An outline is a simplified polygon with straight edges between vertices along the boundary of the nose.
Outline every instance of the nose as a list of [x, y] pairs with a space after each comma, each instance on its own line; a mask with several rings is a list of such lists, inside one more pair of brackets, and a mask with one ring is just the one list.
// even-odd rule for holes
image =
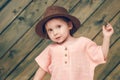
[[56, 30], [53, 31], [54, 36], [58, 35], [58, 31]]

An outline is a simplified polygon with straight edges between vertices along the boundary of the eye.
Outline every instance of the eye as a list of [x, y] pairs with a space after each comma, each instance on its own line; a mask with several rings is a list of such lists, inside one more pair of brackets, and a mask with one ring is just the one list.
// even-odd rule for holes
[[56, 26], [59, 28], [61, 28], [61, 25]]
[[51, 29], [46, 30], [49, 32], [54, 31]]

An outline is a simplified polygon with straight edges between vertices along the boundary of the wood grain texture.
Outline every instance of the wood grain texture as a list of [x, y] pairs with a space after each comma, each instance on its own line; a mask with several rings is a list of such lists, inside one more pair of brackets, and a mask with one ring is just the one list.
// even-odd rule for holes
[[[90, 0], [86, 1], [88, 0], [83, 0], [81, 1], [72, 9], [70, 13], [74, 16], [76, 16], [80, 21], [82, 25], [85, 21], [87, 21], [88, 18], [93, 14], [95, 13], [93, 12], [97, 12], [96, 11], [100, 6], [104, 4], [105, 0], [96, 0], [91, 3], [90, 1], [92, 0]], [[78, 35], [79, 35], [79, 34], [78, 33]]]
[[[12, 1], [8, 0], [9, 1], [11, 2], [7, 5], [5, 7], [0, 13], [0, 33], [2, 34], [6, 27], [7, 29], [8, 25], [10, 25], [14, 20], [21, 12], [23, 9], [24, 11], [24, 8], [28, 6], [31, 2], [33, 0], [24, 0], [26, 1], [22, 0], [10, 0]], [[5, 1], [7, 0], [4, 0]], [[9, 13], [9, 14], [8, 15], [8, 13]], [[3, 0], [2, 0], [2, 1], [3, 1]]]
[[[111, 0], [107, 0], [104, 2], [105, 3], [101, 5], [100, 8], [98, 8], [90, 18], [83, 24], [81, 28], [79, 28], [79, 29], [75, 34], [75, 36], [79, 37], [80, 36], [85, 36], [91, 39], [93, 39], [96, 35], [96, 34], [100, 32], [101, 28], [102, 24], [103, 26], [104, 21], [110, 21], [113, 17], [115, 15], [119, 12], [120, 6], [119, 5], [115, 5], [119, 3], [118, 0], [113, 0], [115, 1]], [[112, 12], [111, 10], [112, 8]], [[115, 7], [112, 7], [113, 6]]]
[[109, 74], [111, 75], [107, 76], [108, 77], [104, 80], [119, 80], [120, 78], [120, 64]]
[[[51, 5], [56, 5], [61, 6], [66, 8], [71, 15], [75, 16], [80, 20], [82, 25], [74, 35], [74, 37], [84, 36], [89, 38], [96, 42], [99, 46], [100, 44], [101, 46], [103, 37], [102, 32], [102, 26], [104, 22], [108, 21], [112, 24], [115, 31], [111, 39], [110, 48], [110, 50], [108, 56], [107, 63], [105, 64], [98, 65], [95, 70], [95, 73], [94, 80], [119, 80], [120, 76], [119, 72], [120, 67], [119, 63], [120, 63], [120, 34], [120, 1], [118, 0], [8, 0], [11, 1], [5, 5], [0, 12], [0, 80], [33, 80], [34, 75], [36, 71], [39, 67], [35, 60], [34, 60], [36, 56], [40, 54], [40, 53], [47, 45], [51, 43], [51, 41], [43, 39], [36, 35], [35, 31], [35, 27], [38, 22], [43, 16], [42, 16], [46, 8]], [[43, 80], [50, 80], [50, 76], [48, 73]], [[5, 1], [8, 1], [6, 0], [2, 0], [1, 2], [0, 0], [0, 5], [4, 5]]]
[[[17, 26], [16, 28], [16, 24], [15, 24], [11, 26], [13, 28], [9, 28], [12, 30], [9, 30], [5, 33], [10, 32], [8, 33], [8, 36], [4, 36], [6, 35], [3, 36], [4, 38], [1, 37], [2, 41], [5, 41], [6, 42], [2, 42], [0, 43], [4, 43], [4, 46], [6, 46], [5, 49], [9, 48], [8, 44], [9, 45], [13, 45], [20, 37], [21, 36], [27, 32], [26, 31], [31, 28], [30, 25], [32, 25], [36, 20], [37, 19], [39, 18], [41, 12], [41, 16], [46, 7], [54, 3], [54, 0], [49, 0], [50, 2], [49, 1], [47, 5], [46, 6], [46, 2], [45, 0], [41, 1], [38, 0], [38, 1], [32, 3], [31, 6], [29, 6], [23, 13], [22, 12], [20, 16], [24, 16], [26, 21], [25, 22], [22, 18], [22, 21], [18, 19], [14, 22], [17, 23], [18, 28]], [[32, 32], [35, 32], [34, 29], [34, 28], [33, 26], [31, 30], [32, 30], [31, 36], [29, 33], [29, 32], [28, 30], [28, 34], [25, 35], [27, 36], [23, 36], [26, 38], [23, 38], [10, 49], [6, 54], [2, 60], [0, 60], [0, 62], [2, 65], [3, 68], [4, 66], [4, 70], [0, 75], [1, 77], [0, 78], [4, 79], [4, 78], [10, 74], [13, 69], [14, 71], [14, 69], [19, 63], [21, 61], [25, 58], [26, 54], [27, 56], [29, 52], [30, 51], [36, 46], [37, 42], [41, 41], [39, 39], [35, 39], [39, 37], [33, 38], [33, 37], [37, 34]], [[34, 15], [31, 15], [32, 10], [33, 12], [37, 9], [35, 8], [39, 9], [40, 6], [42, 9], [37, 11], [36, 13], [36, 17], [34, 13]], [[2, 39], [5, 39], [6, 37], [7, 39], [6, 41], [4, 40]], [[31, 21], [33, 23], [28, 23]], [[3, 51], [4, 50], [2, 50], [1, 55]], [[12, 35], [10, 36], [9, 36], [10, 34]], [[1, 46], [3, 48], [2, 44]], [[44, 2], [45, 4], [42, 3]], [[2, 63], [3, 62], [5, 63]], [[10, 63], [12, 64], [9, 64]]]
[[[26, 33], [27, 36], [24, 37], [19, 41], [20, 42], [18, 45], [18, 46], [16, 46], [14, 48], [16, 48], [19, 49], [19, 46], [22, 46], [22, 47], [20, 47], [20, 49], [23, 49], [23, 47], [25, 47], [25, 48], [30, 50], [31, 49], [26, 47], [28, 45], [24, 46], [25, 43], [27, 44], [27, 41], [29, 41], [28, 43], [29, 45], [28, 47], [31, 46], [31, 47], [34, 47], [34, 45], [33, 44], [36, 44], [32, 42], [36, 42], [37, 43], [36, 41], [39, 41], [38, 39], [35, 39], [39, 37], [33, 38], [35, 36], [35, 33], [34, 34], [30, 34], [34, 32], [34, 28], [32, 28], [29, 32]], [[16, 74], [16, 72], [12, 72], [13, 76], [11, 75], [7, 78], [9, 80], [9, 79], [17, 79], [22, 76], [17, 76], [17, 78], [14, 77], [14, 73]], [[23, 55], [21, 54], [21, 57], [19, 56], [19, 58], [17, 58], [19, 60], [21, 58], [22, 59], [22, 56], [24, 57], [27, 54], [25, 51], [27, 51], [27, 50], [24, 51], [19, 53], [24, 53]], [[22, 72], [18, 73], [17, 74], [19, 74], [19, 75], [21, 74], [22, 75], [23, 75]], [[34, 60], [35, 57], [32, 58], [31, 60]], [[26, 65], [28, 65], [27, 63], [26, 65], [24, 64], [25, 66], [23, 66], [25, 68]], [[14, 65], [10, 66], [14, 68]], [[49, 78], [46, 76], [45, 79]], [[28, 38], [28, 35], [30, 38]], [[22, 50], [19, 50], [19, 51], [22, 51]], [[15, 62], [15, 64], [18, 62]], [[34, 39], [33, 41], [32, 39]], [[29, 40], [31, 40], [30, 42]], [[16, 58], [14, 58], [15, 60]], [[27, 70], [29, 70], [26, 68]], [[25, 74], [25, 72], [23, 72]], [[32, 38], [30, 39], [30, 38]], [[42, 46], [43, 47], [43, 45]], [[33, 63], [33, 64], [35, 64]], [[30, 36], [29, 35], [30, 35]], [[30, 37], [31, 36], [31, 37]], [[26, 42], [25, 42], [26, 41]], [[33, 44], [32, 43], [33, 43]], [[13, 49], [13, 48], [12, 48]], [[29, 52], [28, 52], [29, 53]], [[36, 54], [36, 53], [35, 53]], [[10, 62], [10, 61], [9, 61]], [[13, 62], [12, 62], [13, 63]], [[32, 65], [32, 64], [31, 64]], [[19, 68], [19, 67], [18, 67]], [[19, 70], [19, 69], [18, 69]], [[11, 78], [12, 77], [12, 78]]]
[[1, 0], [0, 3], [0, 10], [1, 12], [6, 5], [7, 7], [7, 4], [12, 0]]
[[[24, 63], [23, 60], [19, 63], [21, 64], [17, 64], [20, 65], [15, 69], [17, 70], [13, 70], [11, 75], [10, 75], [5, 79], [8, 80], [20, 80], [18, 79], [24, 80], [28, 80], [33, 74], [30, 73], [35, 73], [35, 72], [39, 66], [36, 64], [35, 60], [34, 60], [37, 55], [41, 53], [40, 52], [49, 44], [49, 41], [45, 40], [47, 41], [43, 40], [40, 42], [39, 43], [35, 48], [33, 48], [35, 49], [28, 53], [30, 54], [26, 55], [29, 57], [24, 58]], [[24, 77], [21, 77], [22, 76]]]
[[[119, 54], [120, 46], [120, 38], [119, 38], [114, 45], [114, 46], [111, 47], [109, 54], [108, 60], [106, 64], [100, 65], [98, 66], [96, 72], [97, 70], [95, 77], [96, 77], [95, 80], [102, 80], [106, 79], [106, 77], [110, 75], [110, 74], [120, 63], [120, 52]], [[119, 78], [119, 75], [115, 75], [118, 76]], [[98, 74], [98, 75], [97, 76], [97, 74]], [[112, 76], [111, 75], [111, 77], [112, 77]]]
[[33, 2], [29, 5], [30, 6], [26, 8], [14, 21], [6, 30], [3, 34], [0, 35], [0, 51], [1, 55], [0, 53], [0, 58], [3, 57], [10, 47], [11, 47], [25, 34], [35, 23], [42, 15], [47, 6], [48, 6], [54, 3], [56, 1], [54, 0], [49, 0], [47, 3], [47, 0], [40, 0], [40, 1], [38, 0], [37, 2], [37, 0]]
[[[112, 20], [110, 21], [110, 24], [113, 26], [113, 29], [114, 29], [114, 34], [112, 35], [112, 37], [111, 37], [111, 42], [110, 42], [110, 45], [112, 46], [116, 40], [117, 39], [120, 37], [120, 12], [117, 13], [117, 15], [113, 16]], [[101, 39], [103, 38], [103, 33], [102, 33], [102, 30], [101, 31], [98, 35], [98, 36], [96, 36], [96, 38], [93, 40], [96, 42], [100, 45], [102, 43], [102, 40]], [[102, 29], [102, 28], [101, 29]]]
[[[108, 55], [108, 61], [107, 61], [107, 64], [104, 64], [103, 66], [98, 66], [96, 70], [96, 76], [95, 76], [97, 78], [98, 75], [100, 77], [100, 74], [104, 74], [105, 75], [103, 72], [104, 70], [106, 70], [106, 68], [104, 66], [107, 66], [107, 69], [112, 70], [116, 64], [117, 65], [118, 63], [116, 63], [111, 60], [110, 60], [112, 58], [113, 59], [114, 56], [116, 55], [114, 53], [119, 51], [115, 51], [114, 49], [111, 49], [115, 47], [116, 48], [119, 48], [119, 46], [118, 45], [120, 45], [120, 43], [117, 44], [116, 43], [118, 39], [119, 40], [120, 37], [120, 34], [117, 33], [120, 33], [119, 31], [120, 31], [120, 26], [119, 27], [120, 23], [119, 23], [120, 22], [120, 13], [117, 14], [110, 23], [113, 25], [113, 28], [114, 28], [114, 33], [113, 36], [111, 37], [111, 44], [110, 44], [111, 45], [110, 51]], [[102, 38], [104, 37], [102, 36], [102, 32], [99, 33], [98, 36], [94, 39], [96, 43], [97, 42], [98, 44], [101, 44], [102, 43]], [[108, 64], [108, 63], [114, 63], [114, 64]], [[118, 60], [116, 59], [116, 61], [119, 61], [119, 59]], [[108, 66], [111, 66], [111, 67], [108, 68]], [[114, 50], [115, 52], [112, 51], [112, 50]], [[116, 54], [120, 55], [119, 53]], [[116, 47], [114, 45], [116, 44]], [[113, 53], [111, 53], [111, 50]], [[101, 78], [100, 80], [102, 80]], [[115, 44], [113, 45], [113, 44]], [[107, 66], [107, 65], [109, 65]], [[114, 47], [113, 46], [114, 46]], [[119, 56], [120, 57], [120, 56]], [[110, 62], [111, 61], [111, 62]], [[112, 65], [112, 66], [111, 66]], [[96, 79], [97, 80], [97, 79]]]

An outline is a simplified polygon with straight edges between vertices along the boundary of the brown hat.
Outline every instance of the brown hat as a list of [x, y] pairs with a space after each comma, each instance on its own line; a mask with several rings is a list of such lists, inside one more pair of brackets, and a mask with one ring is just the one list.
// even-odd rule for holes
[[72, 34], [80, 27], [80, 21], [75, 17], [71, 15], [69, 15], [69, 14], [65, 8], [57, 6], [49, 6], [46, 10], [44, 14], [42, 19], [40, 20], [36, 26], [36, 32], [40, 37], [44, 38], [48, 38], [47, 34], [44, 30], [45, 28], [44, 27], [46, 26], [44, 26], [47, 21], [53, 18], [58, 17], [64, 17], [70, 19], [71, 22], [72, 20], [73, 26], [73, 27], [71, 31], [71, 35]]

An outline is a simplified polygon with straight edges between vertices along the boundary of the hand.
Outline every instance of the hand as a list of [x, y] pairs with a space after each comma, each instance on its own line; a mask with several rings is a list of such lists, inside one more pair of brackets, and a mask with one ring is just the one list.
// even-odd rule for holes
[[111, 37], [114, 32], [114, 30], [111, 24], [109, 22], [107, 25], [103, 25], [103, 27], [102, 28], [104, 37]]

